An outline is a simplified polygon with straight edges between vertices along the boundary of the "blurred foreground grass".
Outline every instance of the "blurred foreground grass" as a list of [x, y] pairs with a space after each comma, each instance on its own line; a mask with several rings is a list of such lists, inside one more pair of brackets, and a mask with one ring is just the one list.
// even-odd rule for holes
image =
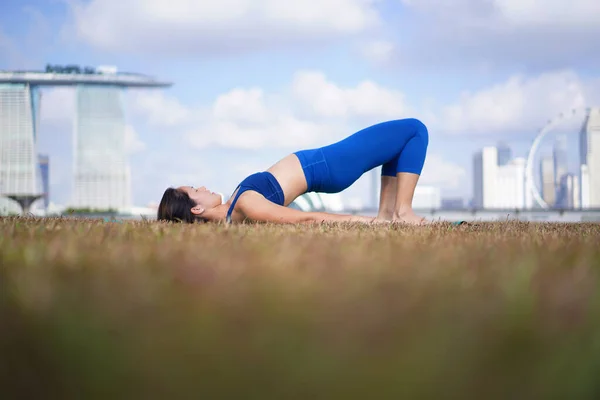
[[510, 222], [457, 227], [442, 224], [427, 228], [338, 226], [184, 226], [149, 222], [107, 223], [92, 220], [0, 218], [0, 398], [152, 399], [157, 398], [322, 399], [474, 398], [497, 399], [600, 399], [600, 225], [533, 224]]

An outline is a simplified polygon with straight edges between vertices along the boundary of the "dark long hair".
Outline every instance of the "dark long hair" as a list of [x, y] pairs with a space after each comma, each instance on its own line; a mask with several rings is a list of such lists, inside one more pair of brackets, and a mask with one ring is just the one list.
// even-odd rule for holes
[[196, 205], [195, 201], [191, 199], [186, 192], [173, 188], [167, 188], [164, 193], [158, 208], [157, 217], [158, 221], [187, 222], [185, 223], [204, 222], [204, 219], [196, 217], [191, 211], [191, 208], [195, 207]]

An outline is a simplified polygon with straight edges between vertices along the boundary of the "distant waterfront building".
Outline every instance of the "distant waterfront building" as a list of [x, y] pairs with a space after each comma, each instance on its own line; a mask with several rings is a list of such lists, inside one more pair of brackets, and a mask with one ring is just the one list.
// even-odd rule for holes
[[[473, 200], [472, 204], [473, 208], [490, 209], [528, 209], [533, 207], [533, 199], [526, 189], [526, 177], [525, 172], [526, 162], [525, 158], [517, 158], [507, 161], [503, 159], [503, 164], [499, 166], [498, 148], [489, 146], [483, 148], [473, 156]], [[504, 155], [508, 154], [505, 147]]]
[[589, 181], [588, 166], [584, 164], [580, 166], [580, 205], [582, 209], [590, 208], [590, 198]]
[[562, 179], [563, 175], [568, 173], [567, 146], [567, 136], [563, 134], [558, 136], [555, 140], [553, 148], [554, 170], [554, 180], [556, 188], [558, 188]]
[[570, 174], [571, 178], [571, 191], [568, 198], [572, 201], [572, 209], [581, 209], [581, 200], [580, 196], [581, 190], [581, 184], [579, 176], [574, 174]]
[[540, 178], [541, 194], [543, 199], [549, 206], [553, 206], [555, 202], [556, 194], [555, 184], [554, 167], [554, 162], [553, 157], [547, 157], [542, 158], [540, 162]]
[[38, 192], [37, 171], [37, 154], [35, 145], [38, 132], [38, 109], [40, 94], [38, 89], [26, 83], [3, 83], [0, 79], [0, 213], [21, 213], [18, 203], [5, 197], [7, 195], [26, 195]]
[[494, 208], [507, 209], [522, 209], [526, 208], [526, 200], [525, 193], [526, 189], [525, 182], [525, 170], [526, 160], [523, 158], [517, 158], [504, 165], [499, 167], [497, 171], [496, 184], [496, 195], [494, 203]]
[[[582, 207], [596, 208], [600, 208], [600, 108], [592, 108], [588, 114], [585, 120], [580, 133], [580, 164], [586, 167], [587, 176], [581, 176], [582, 200]], [[584, 197], [584, 190], [586, 196]]]
[[568, 173], [563, 175], [559, 187], [557, 199], [556, 206], [555, 208], [568, 209], [575, 209], [580, 208], [580, 203], [578, 194], [580, 189], [579, 180], [578, 176]]
[[498, 160], [498, 166], [500, 166], [507, 165], [512, 159], [512, 151], [510, 147], [505, 143], [504, 142], [500, 142], [497, 146]]
[[438, 187], [430, 186], [423, 186], [417, 185], [414, 193], [412, 206], [416, 209], [441, 209], [441, 192]]
[[475, 154], [473, 160], [473, 208], [494, 208], [496, 192], [496, 181], [498, 166], [498, 156], [497, 147], [485, 147]]
[[[340, 193], [322, 193], [310, 192], [302, 195], [295, 199], [290, 205], [291, 208], [299, 209], [305, 211], [341, 212], [346, 208]], [[362, 208], [360, 204], [358, 208]]]
[[43, 198], [44, 209], [47, 209], [49, 205], [50, 192], [49, 185], [49, 155], [38, 155], [38, 161], [40, 176], [40, 180]]
[[380, 189], [381, 175], [381, 167], [375, 167], [370, 172], [371, 177], [370, 188], [371, 199], [370, 200], [372, 208], [377, 209], [379, 206]]
[[442, 198], [441, 203], [441, 208], [444, 209], [449, 210], [453, 210], [464, 209], [465, 207], [465, 202], [463, 198]]
[[119, 209], [131, 207], [130, 176], [127, 155], [125, 149], [125, 132], [126, 126], [122, 91], [109, 87], [93, 87], [81, 86], [77, 88], [76, 101], [76, 112], [77, 118], [74, 128], [74, 174], [72, 206], [78, 208], [107, 209]]

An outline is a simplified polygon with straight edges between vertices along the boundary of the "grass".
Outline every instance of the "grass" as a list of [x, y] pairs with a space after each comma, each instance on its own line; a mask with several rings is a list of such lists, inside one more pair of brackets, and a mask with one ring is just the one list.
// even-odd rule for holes
[[238, 226], [176, 225], [153, 222], [108, 223], [91, 220], [0, 218], [0, 392], [3, 398], [151, 399], [158, 398], [322, 399], [475, 398], [498, 399], [594, 399], [600, 397], [600, 291], [600, 224], [538, 224], [509, 221], [457, 227], [441, 224], [425, 228], [366, 226], [293, 226], [247, 225]]

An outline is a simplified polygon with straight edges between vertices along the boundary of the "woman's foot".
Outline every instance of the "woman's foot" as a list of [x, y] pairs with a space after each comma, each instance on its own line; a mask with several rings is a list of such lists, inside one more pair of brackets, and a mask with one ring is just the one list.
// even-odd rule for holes
[[410, 211], [406, 211], [399, 213], [395, 213], [392, 219], [392, 223], [402, 223], [412, 225], [426, 225], [431, 223], [423, 217], [417, 216], [411, 209]]

